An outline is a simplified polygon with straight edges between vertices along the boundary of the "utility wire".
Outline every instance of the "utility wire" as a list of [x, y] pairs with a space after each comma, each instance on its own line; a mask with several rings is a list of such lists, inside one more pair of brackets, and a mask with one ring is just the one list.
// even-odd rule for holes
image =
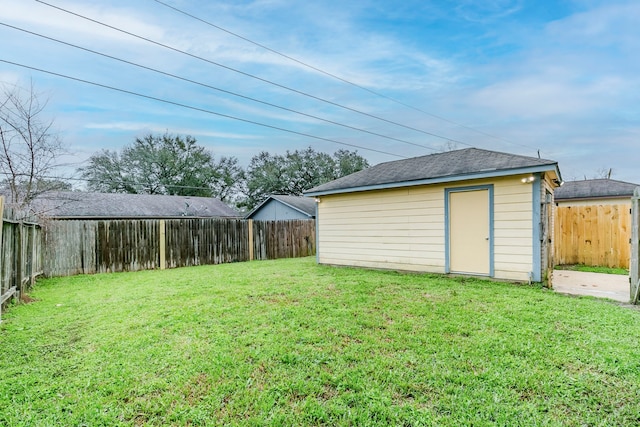
[[131, 95], [159, 102], [209, 114], [259, 126], [315, 139], [334, 143], [379, 153], [401, 158], [408, 158], [398, 154], [361, 146], [332, 139], [267, 124], [214, 111], [177, 102], [151, 96], [95, 82], [90, 81], [67, 75], [46, 70], [6, 60], [0, 58], [0, 62], [67, 79]]
[[159, 46], [185, 55], [190, 57], [234, 72], [301, 95], [325, 103], [344, 109], [378, 120], [404, 128], [430, 136], [472, 147], [473, 145], [462, 141], [440, 135], [400, 123], [331, 101], [285, 85], [274, 82], [269, 80], [222, 64], [170, 46], [150, 39], [121, 29], [63, 8], [46, 2], [42, 0], [34, 0], [37, 2], [50, 7], [97, 24]]
[[413, 105], [404, 102], [351, 81], [286, 54], [234, 32], [213, 23], [176, 7], [168, 4], [160, 0], [152, 0], [157, 3], [193, 19], [231, 35], [286, 59], [335, 79], [369, 93], [422, 113], [429, 116], [477, 133], [515, 145], [536, 150], [532, 147], [517, 143], [472, 127], [459, 123], [438, 115], [431, 113]]
[[435, 148], [371, 131], [331, 120], [285, 107], [265, 101], [220, 88], [153, 68], [90, 49], [37, 33], [5, 23], [0, 22], [0, 25], [68, 46], [117, 61], [140, 68], [187, 82], [248, 100], [265, 105], [283, 110], [328, 123], [379, 137], [404, 143], [434, 151], [438, 151]]

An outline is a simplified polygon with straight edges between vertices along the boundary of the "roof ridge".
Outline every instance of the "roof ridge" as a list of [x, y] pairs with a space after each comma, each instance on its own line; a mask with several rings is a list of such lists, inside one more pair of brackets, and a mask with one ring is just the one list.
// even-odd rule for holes
[[498, 154], [512, 157], [516, 157], [525, 158], [545, 164], [551, 162], [558, 163], [552, 160], [544, 158], [510, 153], [501, 151], [491, 150], [475, 147], [468, 147], [464, 148], [440, 152], [422, 155], [405, 159], [393, 160], [385, 162], [379, 163], [371, 167], [375, 167], [381, 165], [402, 162], [409, 160], [420, 159], [430, 157], [448, 155], [455, 153], [459, 153], [472, 150], [486, 152], [484, 153]]
[[610, 178], [594, 178], [592, 179], [583, 179], [579, 180], [565, 181], [565, 184], [572, 183], [577, 183], [599, 181], [603, 181], [614, 182], [633, 185], [640, 186], [640, 184], [638, 184], [626, 181], [619, 180]]
[[320, 192], [331, 192], [337, 190], [346, 191], [383, 186], [408, 185], [438, 181], [443, 182], [452, 180], [469, 179], [485, 176], [493, 176], [518, 173], [529, 173], [537, 171], [555, 170], [561, 180], [557, 162], [552, 160], [495, 151], [471, 147], [458, 150], [437, 153], [389, 162], [381, 163], [350, 175], [315, 187], [306, 191], [304, 195], [311, 195]]

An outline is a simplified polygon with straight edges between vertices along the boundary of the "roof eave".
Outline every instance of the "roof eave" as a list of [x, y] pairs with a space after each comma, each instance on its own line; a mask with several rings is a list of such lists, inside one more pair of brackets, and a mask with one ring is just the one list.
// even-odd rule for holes
[[559, 169], [557, 163], [549, 164], [511, 169], [487, 171], [469, 174], [447, 176], [418, 180], [405, 181], [356, 187], [320, 191], [306, 192], [303, 194], [310, 197], [357, 192], [399, 188], [413, 186], [458, 182], [473, 179], [479, 179], [492, 178], [523, 174], [532, 173], [536, 173], [552, 171], [556, 174], [559, 181], [562, 181]]
[[627, 199], [631, 199], [633, 196], [633, 194], [624, 194], [622, 195], [617, 195], [595, 196], [590, 196], [568, 197], [554, 197], [554, 201], [559, 202], [574, 201], [597, 200], [604, 200]]

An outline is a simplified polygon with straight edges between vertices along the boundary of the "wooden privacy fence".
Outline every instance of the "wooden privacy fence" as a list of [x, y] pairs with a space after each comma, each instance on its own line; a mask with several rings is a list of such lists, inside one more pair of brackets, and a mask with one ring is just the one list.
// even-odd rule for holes
[[621, 204], [617, 205], [561, 206], [556, 208], [555, 228], [555, 264], [581, 264], [593, 266], [601, 266], [621, 268], [629, 268], [630, 252], [631, 215], [629, 205]]
[[3, 221], [0, 230], [0, 252], [0, 315], [5, 304], [13, 298], [19, 299], [34, 282], [36, 277], [43, 273], [42, 230], [38, 223], [23, 220], [21, 214], [13, 211], [4, 209], [4, 200], [0, 196], [0, 217]]
[[85, 220], [51, 221], [45, 225], [45, 256], [44, 271], [46, 276], [62, 276], [103, 272], [113, 272], [171, 268], [188, 266], [306, 256], [315, 254], [315, 220], [263, 221], [205, 218], [189, 219], [149, 220]]

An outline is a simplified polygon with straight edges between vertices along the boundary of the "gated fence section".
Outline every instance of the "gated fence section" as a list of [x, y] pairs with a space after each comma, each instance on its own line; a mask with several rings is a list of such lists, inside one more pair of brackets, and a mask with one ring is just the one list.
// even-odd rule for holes
[[614, 205], [562, 206], [556, 207], [555, 230], [554, 240], [555, 244], [554, 252], [555, 264], [579, 264], [623, 268], [628, 268], [630, 259], [631, 216], [629, 205]]

